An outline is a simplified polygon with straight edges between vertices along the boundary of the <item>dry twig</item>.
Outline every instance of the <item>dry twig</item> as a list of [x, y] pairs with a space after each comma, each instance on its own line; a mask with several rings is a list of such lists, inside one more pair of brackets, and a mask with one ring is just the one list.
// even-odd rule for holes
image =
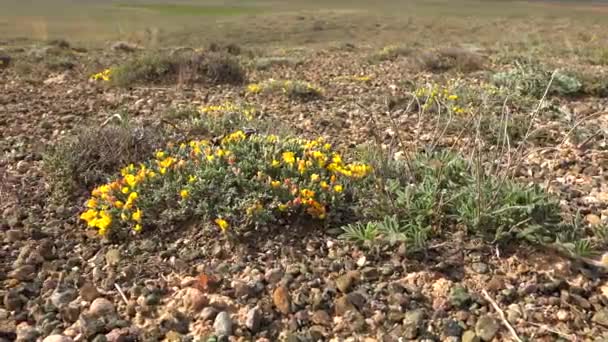
[[508, 321], [505, 316], [504, 311], [502, 311], [498, 305], [492, 298], [486, 290], [485, 289], [481, 291], [486, 298], [491, 304], [498, 313], [503, 323], [507, 328], [510, 332], [514, 339], [519, 342], [523, 342], [523, 341], [517, 334], [515, 330]]

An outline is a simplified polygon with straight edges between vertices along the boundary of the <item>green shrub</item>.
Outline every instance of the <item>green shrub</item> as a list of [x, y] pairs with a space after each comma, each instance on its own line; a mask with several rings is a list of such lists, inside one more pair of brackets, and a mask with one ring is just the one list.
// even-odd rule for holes
[[234, 57], [225, 53], [212, 52], [204, 54], [176, 54], [172, 55], [162, 54], [148, 55], [130, 60], [124, 64], [112, 69], [111, 83], [118, 86], [126, 87], [138, 84], [157, 83], [180, 83], [241, 84], [246, 78], [245, 71]]
[[416, 61], [420, 69], [431, 72], [444, 72], [453, 69], [466, 73], [481, 70], [484, 65], [484, 59], [479, 55], [469, 50], [460, 48], [444, 48], [439, 50], [420, 52], [416, 57]]
[[408, 56], [412, 54], [414, 50], [409, 47], [398, 45], [390, 45], [385, 47], [376, 53], [372, 54], [369, 58], [370, 61], [373, 62], [392, 61], [400, 57], [404, 56]]
[[64, 139], [49, 148], [44, 155], [43, 162], [46, 178], [50, 186], [52, 199], [60, 201], [74, 199], [92, 187], [106, 182], [116, 169], [126, 164], [141, 162], [163, 143], [164, 132], [158, 129], [137, 127], [126, 124], [108, 126], [100, 128], [87, 128], [80, 130], [78, 134]]
[[371, 170], [369, 166], [361, 163], [344, 163], [340, 155], [321, 139], [310, 141], [293, 138], [281, 138], [271, 135], [247, 134], [242, 131], [237, 131], [226, 136], [215, 144], [209, 141], [195, 141], [179, 144], [171, 144], [164, 150], [155, 152], [155, 158], [137, 167], [131, 164], [121, 170], [121, 176], [93, 190], [91, 199], [87, 203], [88, 210], [80, 216], [92, 227], [97, 228], [102, 235], [121, 236], [131, 231], [154, 230], [159, 224], [194, 219], [213, 223], [224, 232], [230, 227], [245, 229], [256, 225], [283, 219], [297, 218], [303, 215], [319, 220], [331, 221], [337, 219], [343, 210], [347, 210], [357, 192], [357, 187], [364, 182]]
[[277, 57], [263, 57], [255, 59], [252, 64], [255, 69], [262, 70], [266, 70], [275, 67], [282, 67], [287, 66], [291, 67], [303, 64], [303, 59], [299, 58], [291, 57], [275, 56]]
[[375, 169], [375, 176], [385, 176], [370, 184], [369, 195], [359, 209], [368, 220], [344, 227], [344, 238], [356, 240], [367, 239], [375, 240], [404, 241], [414, 250], [422, 249], [430, 239], [450, 234], [461, 226], [470, 234], [490, 241], [503, 243], [517, 239], [537, 243], [550, 243], [558, 241], [559, 235], [564, 229], [559, 228], [561, 220], [558, 203], [538, 187], [525, 185], [494, 175], [479, 175], [476, 165], [458, 155], [447, 152], [424, 153], [416, 155], [410, 162], [389, 160], [382, 152], [366, 153], [373, 160], [365, 160]]
[[548, 95], [557, 95], [561, 96], [574, 95], [578, 94], [582, 88], [581, 82], [575, 77], [560, 70], [556, 71], [552, 81], [553, 72], [545, 69], [537, 63], [517, 63], [516, 68], [507, 71], [494, 74], [492, 78], [492, 82], [499, 87], [505, 87], [525, 96], [532, 96], [538, 98], [542, 97], [551, 81], [551, 86], [548, 90]]

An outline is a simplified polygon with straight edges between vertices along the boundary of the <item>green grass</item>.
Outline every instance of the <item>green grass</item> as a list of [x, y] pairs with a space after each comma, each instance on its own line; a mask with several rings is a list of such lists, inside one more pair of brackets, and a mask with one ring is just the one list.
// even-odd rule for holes
[[248, 14], [263, 12], [263, 8], [227, 6], [201, 6], [185, 4], [131, 4], [125, 3], [114, 5], [117, 7], [123, 9], [140, 9], [153, 11], [163, 15], [178, 16], [230, 16]]

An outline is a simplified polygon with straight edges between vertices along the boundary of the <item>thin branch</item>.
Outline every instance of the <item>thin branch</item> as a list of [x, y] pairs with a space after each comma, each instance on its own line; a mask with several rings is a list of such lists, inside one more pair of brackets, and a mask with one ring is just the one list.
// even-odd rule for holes
[[115, 287], [123, 300], [126, 303], [124, 304], [128, 304], [128, 300], [124, 293], [119, 285], [115, 283]]
[[507, 328], [510, 332], [514, 339], [519, 342], [523, 342], [523, 340], [518, 336], [516, 331], [515, 330], [508, 321], [505, 316], [504, 311], [501, 310], [497, 303], [496, 303], [485, 289], [483, 289], [482, 292], [486, 299], [491, 303], [494, 308], [498, 313], [503, 323]]

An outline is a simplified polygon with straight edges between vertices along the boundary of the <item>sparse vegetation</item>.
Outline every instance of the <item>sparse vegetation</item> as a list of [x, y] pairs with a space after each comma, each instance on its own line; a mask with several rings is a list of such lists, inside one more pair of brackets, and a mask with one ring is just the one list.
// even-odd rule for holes
[[111, 83], [118, 86], [127, 87], [138, 84], [161, 83], [181, 83], [238, 84], [244, 82], [246, 76], [244, 70], [235, 58], [225, 53], [214, 52], [203, 54], [191, 54], [175, 55], [151, 54], [133, 59], [122, 65], [113, 68]]
[[270, 79], [263, 82], [250, 84], [247, 88], [247, 92], [251, 94], [272, 94], [281, 93], [292, 99], [295, 99], [304, 101], [317, 99], [321, 97], [323, 92], [321, 88], [308, 82], [296, 80], [289, 80], [283, 81]]

